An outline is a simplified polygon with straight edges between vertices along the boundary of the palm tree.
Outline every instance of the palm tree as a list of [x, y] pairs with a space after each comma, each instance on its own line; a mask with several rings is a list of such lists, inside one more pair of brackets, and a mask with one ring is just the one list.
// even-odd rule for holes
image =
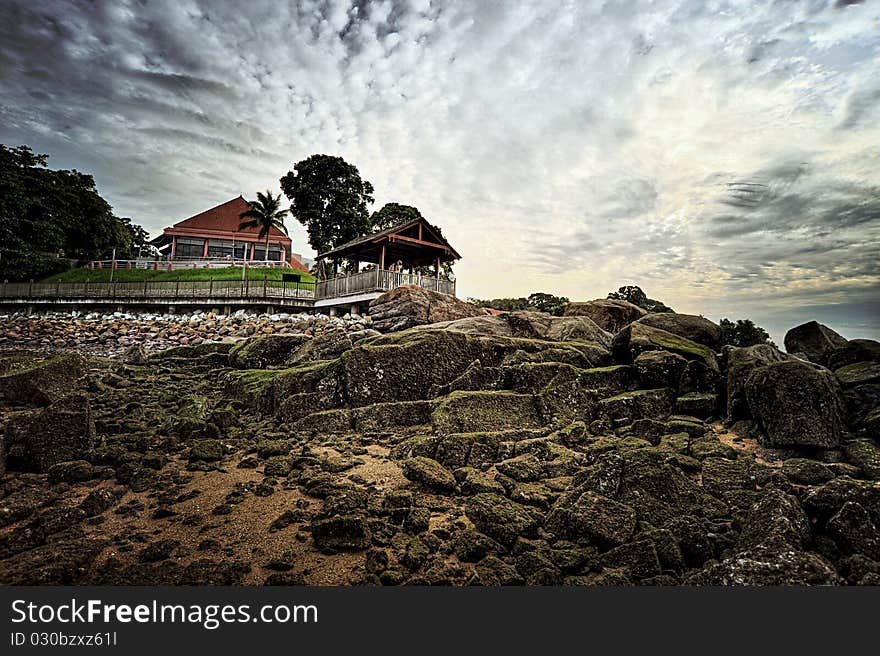
[[284, 224], [284, 218], [288, 213], [290, 209], [280, 210], [281, 194], [276, 197], [268, 189], [265, 194], [257, 191], [257, 200], [249, 203], [250, 209], [240, 214], [240, 219], [248, 219], [242, 221], [239, 226], [239, 230], [260, 227], [259, 238], [265, 237], [265, 261], [269, 262], [269, 241], [271, 229], [275, 227], [287, 234], [287, 230]]

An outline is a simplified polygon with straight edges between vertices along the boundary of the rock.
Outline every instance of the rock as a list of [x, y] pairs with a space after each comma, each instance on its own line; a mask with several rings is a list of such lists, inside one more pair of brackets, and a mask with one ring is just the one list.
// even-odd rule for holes
[[771, 446], [793, 446], [827, 448], [835, 448], [839, 445], [844, 427], [842, 396], [837, 382], [829, 371], [801, 361], [788, 361], [775, 363], [755, 370], [746, 381], [746, 394], [751, 414], [766, 431], [766, 443]]
[[782, 471], [790, 481], [806, 485], [816, 485], [826, 482], [834, 477], [834, 472], [826, 465], [815, 460], [804, 458], [791, 458], [784, 461]]
[[521, 585], [525, 582], [522, 577], [515, 568], [507, 564], [495, 556], [490, 555], [481, 560], [475, 567], [473, 585], [492, 586], [504, 586]]
[[810, 321], [789, 330], [784, 337], [785, 350], [790, 354], [801, 354], [812, 362], [825, 366], [831, 354], [835, 349], [847, 345], [847, 340], [828, 327], [815, 321]]
[[664, 387], [677, 388], [681, 377], [689, 362], [679, 354], [659, 350], [641, 352], [634, 360], [634, 365], [640, 388], [659, 388]]
[[341, 551], [358, 551], [369, 547], [369, 534], [365, 519], [360, 516], [348, 515], [312, 520], [311, 525], [311, 531], [316, 547], [324, 553], [333, 553]]
[[613, 335], [602, 328], [587, 316], [551, 317], [550, 325], [546, 334], [547, 339], [558, 341], [589, 341], [598, 343], [605, 347], [610, 347]]
[[739, 553], [690, 576], [685, 581], [686, 585], [762, 586], [840, 585], [844, 581], [836, 572], [831, 564], [816, 554], [793, 549], [785, 545], [771, 545]]
[[139, 552], [138, 559], [142, 562], [147, 563], [160, 561], [168, 559], [175, 550], [180, 546], [180, 541], [173, 539], [162, 539], [153, 542]]
[[745, 520], [737, 545], [740, 551], [780, 541], [794, 549], [801, 549], [808, 545], [812, 538], [810, 522], [802, 507], [796, 498], [779, 490], [771, 489], [753, 506]]
[[8, 469], [41, 472], [47, 472], [51, 466], [61, 462], [81, 459], [86, 452], [95, 446], [95, 426], [88, 397], [84, 393], [65, 397], [45, 408], [15, 415], [6, 423], [5, 434]]
[[687, 360], [695, 360], [701, 362], [711, 369], [717, 371], [719, 367], [714, 353], [710, 348], [664, 330], [638, 322], [634, 322], [616, 334], [612, 343], [612, 352], [616, 360], [620, 362], [632, 362], [642, 353], [648, 351], [667, 351], [679, 354]]
[[747, 378], [758, 368], [792, 359], [788, 356], [769, 344], [761, 344], [748, 347], [738, 348], [733, 347], [726, 349], [727, 371], [727, 418], [729, 422], [741, 419], [747, 419], [751, 417], [745, 391]]
[[846, 443], [844, 449], [849, 462], [859, 467], [867, 478], [874, 480], [880, 480], [880, 448], [874, 440], [866, 439], [858, 439]]
[[825, 529], [828, 535], [832, 537], [837, 545], [845, 555], [861, 554], [875, 560], [880, 560], [880, 532], [867, 511], [858, 503], [851, 501], [847, 501], [838, 512], [828, 522]]
[[670, 415], [673, 408], [674, 397], [670, 389], [637, 390], [621, 394], [601, 400], [598, 407], [601, 413], [613, 420], [617, 419], [629, 423], [644, 418], [662, 419]]
[[443, 294], [413, 285], [404, 285], [385, 293], [371, 301], [369, 312], [373, 322], [373, 328], [381, 332], [395, 332], [418, 325], [486, 315], [485, 310], [449, 295]]
[[430, 488], [442, 492], [453, 492], [458, 484], [452, 473], [435, 460], [421, 456], [405, 459], [401, 464], [404, 476], [409, 480], [421, 483]]
[[875, 526], [880, 526], [880, 487], [871, 482], [855, 480], [848, 478], [835, 478], [824, 485], [808, 492], [802, 499], [803, 505], [808, 514], [818, 527], [822, 528], [830, 518], [839, 512], [845, 503], [852, 501], [862, 506], [869, 514]]
[[589, 318], [604, 330], [613, 334], [647, 314], [645, 310], [627, 301], [606, 299], [598, 299], [590, 301], [570, 303], [566, 308], [564, 315], [568, 317], [575, 316], [584, 316]]
[[117, 491], [110, 488], [99, 488], [89, 493], [80, 504], [79, 508], [84, 512], [86, 517], [94, 517], [104, 512], [117, 504], [121, 495]]
[[290, 355], [286, 361], [287, 366], [294, 366], [313, 361], [335, 359], [354, 345], [351, 334], [340, 328], [326, 329], [316, 335], [311, 339], [306, 341]]
[[700, 316], [667, 312], [650, 313], [639, 319], [638, 323], [658, 328], [696, 343], [704, 345], [714, 351], [719, 350], [721, 346], [722, 332], [720, 326], [711, 321]]
[[93, 478], [95, 474], [95, 469], [92, 464], [84, 460], [76, 460], [74, 461], [60, 462], [52, 465], [47, 471], [49, 482], [54, 484], [60, 482], [71, 483], [75, 483], [87, 481]]
[[310, 338], [302, 334], [293, 334], [289, 335], [269, 335], [254, 337], [241, 341], [234, 345], [229, 352], [230, 362], [236, 367], [243, 369], [264, 369], [270, 367], [283, 365], [295, 351], [310, 341]]
[[135, 365], [144, 365], [147, 361], [147, 353], [142, 344], [135, 344], [126, 349], [121, 356], [120, 359], [124, 364]]
[[12, 404], [46, 406], [73, 394], [77, 394], [84, 390], [88, 368], [85, 358], [76, 353], [66, 352], [15, 370], [0, 376], [0, 399]]
[[470, 497], [466, 503], [466, 515], [478, 530], [508, 548], [512, 546], [519, 536], [535, 537], [538, 529], [538, 523], [534, 516], [521, 506], [500, 495], [489, 493], [481, 493]]
[[223, 457], [223, 446], [219, 439], [198, 439], [193, 442], [189, 454], [190, 461], [220, 461]]
[[476, 392], [470, 391], [456, 391], [444, 398], [434, 411], [431, 420], [436, 434], [465, 433], [489, 430], [494, 431], [509, 429], [538, 428], [545, 424], [535, 396], [503, 391]]
[[859, 362], [880, 362], [880, 342], [868, 339], [854, 339], [848, 341], [845, 345], [839, 346], [832, 351], [828, 358], [828, 368], [832, 370], [836, 370], [842, 367]]
[[851, 387], [871, 383], [880, 383], [880, 363], [867, 361], [863, 361], [847, 365], [839, 368], [834, 371], [835, 375], [844, 387]]
[[546, 517], [544, 525], [546, 530], [561, 538], [576, 540], [585, 539], [596, 545], [606, 549], [615, 547], [629, 540], [635, 532], [636, 522], [636, 512], [631, 507], [590, 491], [575, 492], [564, 495], [553, 507]]
[[606, 568], [622, 568], [629, 578], [637, 580], [659, 575], [662, 571], [656, 547], [653, 541], [649, 539], [643, 538], [616, 547], [602, 555], [600, 561], [602, 566]]
[[678, 397], [675, 402], [675, 410], [676, 414], [691, 416], [704, 419], [717, 415], [718, 405], [719, 403], [717, 394], [692, 392]]

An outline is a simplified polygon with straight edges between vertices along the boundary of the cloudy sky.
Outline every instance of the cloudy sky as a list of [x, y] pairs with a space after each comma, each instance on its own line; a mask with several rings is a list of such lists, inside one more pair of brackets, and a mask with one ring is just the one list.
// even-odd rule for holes
[[[680, 311], [758, 320], [779, 342], [786, 328], [815, 317], [851, 337], [880, 337], [880, 1], [812, 0], [583, 0], [535, 2], [404, 0], [369, 2], [347, 0], [215, 2], [189, 0], [108, 2], [4, 0], [0, 6], [0, 142], [50, 153], [52, 166], [90, 171], [118, 214], [132, 217], [153, 231], [237, 195], [273, 187], [293, 163], [314, 153], [341, 154], [376, 187], [376, 209], [389, 200], [415, 205], [447, 235], [464, 257], [457, 268], [460, 296], [493, 297], [548, 291], [583, 300], [600, 297], [624, 284], [636, 284]], [[303, 229], [293, 224], [294, 249], [309, 254]]]

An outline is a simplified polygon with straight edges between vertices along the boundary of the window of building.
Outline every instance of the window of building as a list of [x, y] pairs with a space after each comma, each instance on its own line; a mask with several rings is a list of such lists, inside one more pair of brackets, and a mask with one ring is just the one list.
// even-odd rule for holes
[[186, 258], [190, 258], [203, 257], [204, 251], [204, 239], [186, 238], [177, 238], [177, 242], [175, 250], [175, 257]]
[[[270, 244], [269, 251], [269, 255], [268, 259], [271, 261], [281, 261], [281, 254], [280, 247], [277, 245]], [[254, 250], [254, 260], [266, 260], [265, 251], [265, 246], [255, 245]]]

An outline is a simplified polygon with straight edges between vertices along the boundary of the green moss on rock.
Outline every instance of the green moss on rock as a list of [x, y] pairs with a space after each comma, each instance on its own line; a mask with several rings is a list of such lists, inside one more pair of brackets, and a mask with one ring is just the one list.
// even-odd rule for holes
[[432, 423], [436, 433], [443, 434], [525, 428], [537, 428], [545, 424], [536, 398], [531, 395], [511, 392], [457, 391], [449, 395], [442, 400], [432, 414]]

